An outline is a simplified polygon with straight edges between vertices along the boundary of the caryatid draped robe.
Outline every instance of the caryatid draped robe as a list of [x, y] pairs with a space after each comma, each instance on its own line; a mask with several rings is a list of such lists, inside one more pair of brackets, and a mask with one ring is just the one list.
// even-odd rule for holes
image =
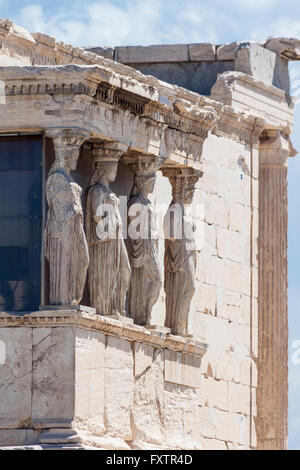
[[166, 235], [165, 244], [165, 256], [164, 260], [165, 268], [165, 281], [166, 303], [166, 315], [165, 326], [171, 329], [173, 334], [184, 335], [188, 335], [188, 325], [191, 302], [195, 292], [195, 286], [197, 259], [197, 250], [196, 241], [193, 239], [195, 228], [194, 224], [191, 218], [185, 214], [185, 207], [178, 205], [177, 217], [181, 217], [181, 227], [182, 237], [177, 237], [175, 232], [170, 235], [169, 226], [171, 208], [170, 207], [165, 220], [165, 231]]
[[58, 169], [49, 176], [46, 186], [46, 195], [49, 208], [48, 210], [45, 234], [45, 255], [49, 262], [50, 270], [50, 305], [78, 305], [82, 297], [84, 288], [89, 261], [88, 248], [84, 232], [83, 223], [83, 214], [81, 200], [82, 188], [62, 169]]
[[[162, 278], [159, 264], [158, 253], [158, 231], [156, 225], [155, 215], [150, 201], [140, 194], [131, 198], [128, 204], [128, 224], [129, 230], [127, 243], [129, 258], [132, 270], [129, 295], [129, 308], [131, 317], [134, 318], [135, 323], [141, 325], [150, 325], [151, 312], [154, 305], [158, 300], [162, 284]], [[141, 222], [139, 227], [137, 227], [137, 221]], [[139, 228], [138, 233], [134, 229]]]
[[102, 184], [96, 184], [88, 190], [87, 205], [87, 210], [86, 231], [90, 257], [90, 266], [88, 275], [91, 304], [92, 307], [96, 308], [97, 313], [104, 315], [111, 315], [116, 314], [125, 315], [125, 309], [126, 295], [129, 285], [131, 269], [129, 264], [127, 252], [122, 233], [122, 222], [119, 210], [119, 199], [110, 189]]

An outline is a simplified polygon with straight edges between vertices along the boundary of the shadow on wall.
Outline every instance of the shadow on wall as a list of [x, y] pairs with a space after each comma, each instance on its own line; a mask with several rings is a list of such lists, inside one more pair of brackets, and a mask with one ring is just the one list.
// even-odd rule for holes
[[152, 75], [161, 80], [171, 84], [174, 84], [187, 89], [203, 95], [210, 95], [211, 89], [217, 79], [217, 75], [226, 71], [234, 70], [234, 61], [209, 61], [205, 62], [186, 62], [176, 63], [129, 64], [146, 75]]

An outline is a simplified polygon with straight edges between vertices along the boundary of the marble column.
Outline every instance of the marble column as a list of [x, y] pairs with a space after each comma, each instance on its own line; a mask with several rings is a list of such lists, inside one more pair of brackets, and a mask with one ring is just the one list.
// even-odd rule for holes
[[201, 174], [200, 172], [188, 167], [179, 167], [167, 168], [167, 167], [162, 170], [164, 176], [168, 177], [172, 186], [172, 200], [164, 221], [165, 247], [165, 257], [164, 261], [165, 273], [166, 313], [165, 326], [171, 329], [172, 334], [186, 336], [189, 334], [189, 322], [193, 297], [195, 292], [196, 272], [198, 252], [197, 246], [196, 225], [195, 218], [192, 217], [192, 203], [196, 184]]
[[159, 297], [162, 285], [162, 277], [158, 254], [158, 250], [159, 234], [156, 214], [152, 204], [148, 196], [153, 193], [156, 179], [156, 173], [164, 162], [164, 158], [139, 155], [127, 155], [123, 158], [134, 174], [134, 180], [133, 185], [128, 203], [128, 231], [127, 246], [130, 263], [132, 271], [130, 283], [129, 296], [129, 309], [130, 315], [138, 325], [151, 325], [151, 312]]
[[259, 286], [258, 379], [257, 402], [258, 406], [256, 426], [258, 445], [258, 449], [285, 449], [287, 445], [288, 419], [288, 321], [287, 298], [287, 165], [288, 157], [294, 154], [289, 138], [276, 131], [265, 131], [260, 138], [259, 199]]
[[81, 300], [85, 284], [89, 261], [88, 250], [83, 223], [83, 213], [81, 201], [82, 189], [72, 178], [71, 171], [76, 169], [80, 148], [85, 139], [89, 139], [89, 134], [83, 130], [75, 129], [52, 129], [46, 132], [46, 136], [52, 138], [55, 151], [55, 160], [49, 172], [46, 187], [46, 196], [48, 204], [48, 209], [45, 232], [45, 256], [49, 263], [50, 282], [49, 291], [49, 305], [76, 306]]
[[124, 144], [112, 143], [103, 145], [94, 144], [92, 152], [95, 164], [95, 168], [89, 184], [86, 207], [86, 230], [90, 259], [90, 263], [88, 279], [90, 292], [91, 306], [96, 309], [97, 313], [103, 315], [113, 315], [119, 318], [126, 317], [125, 307], [126, 303], [126, 296], [129, 286], [131, 271], [126, 248], [123, 237], [123, 230], [118, 197], [110, 188], [110, 184], [116, 180], [119, 159], [127, 148]]

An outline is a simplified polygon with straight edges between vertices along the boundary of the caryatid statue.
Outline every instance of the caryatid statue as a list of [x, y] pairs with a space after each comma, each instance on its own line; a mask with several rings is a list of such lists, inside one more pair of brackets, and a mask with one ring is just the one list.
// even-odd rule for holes
[[87, 196], [86, 231], [90, 257], [90, 264], [88, 278], [91, 306], [95, 308], [98, 314], [105, 315], [119, 315], [126, 316], [125, 309], [126, 296], [129, 286], [131, 270], [122, 231], [122, 222], [119, 209], [119, 199], [109, 186], [111, 182], [114, 182], [117, 174], [118, 162], [124, 150], [121, 144], [94, 144], [92, 151], [95, 165], [95, 171], [91, 178]]
[[89, 138], [89, 134], [83, 131], [72, 129], [49, 130], [45, 134], [53, 140], [55, 152], [55, 160], [49, 172], [46, 187], [46, 194], [48, 205], [48, 209], [45, 233], [45, 255], [49, 263], [50, 279], [49, 305], [58, 305], [73, 306], [78, 305], [82, 298], [89, 261], [88, 248], [84, 230], [82, 205], [81, 201], [82, 189], [73, 179], [69, 173], [76, 168], [80, 147], [84, 140]]
[[191, 305], [195, 290], [195, 286], [197, 259], [196, 220], [191, 217], [191, 206], [194, 194], [195, 185], [199, 178], [201, 173], [191, 168], [165, 168], [162, 170], [164, 176], [168, 177], [172, 186], [172, 194], [173, 198], [164, 221], [165, 245], [165, 257], [164, 261], [165, 273], [166, 313], [165, 326], [171, 329], [172, 334], [185, 336], [188, 335], [188, 324]]
[[156, 172], [164, 162], [163, 158], [138, 155], [133, 157], [129, 156], [124, 157], [124, 161], [128, 164], [134, 174], [134, 181], [128, 204], [128, 232], [127, 243], [128, 253], [132, 271], [129, 294], [129, 307], [130, 315], [138, 325], [150, 325], [151, 316], [151, 312], [154, 305], [158, 300], [162, 285], [162, 278], [158, 256], [158, 231], [156, 221], [156, 215], [148, 196], [153, 192], [156, 179]]

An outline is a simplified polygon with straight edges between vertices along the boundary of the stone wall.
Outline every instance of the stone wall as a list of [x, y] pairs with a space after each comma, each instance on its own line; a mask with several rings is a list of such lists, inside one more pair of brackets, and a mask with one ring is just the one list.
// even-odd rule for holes
[[[86, 446], [111, 449], [173, 448], [194, 449], [242, 449], [256, 446], [255, 426], [257, 373], [255, 359], [257, 355], [257, 285], [258, 149], [210, 134], [204, 145], [202, 166], [203, 176], [198, 180], [194, 203], [203, 206], [201, 225], [204, 231], [204, 244], [198, 256], [197, 287], [189, 332], [209, 345], [203, 357], [126, 339], [121, 324], [119, 336], [111, 336], [92, 329], [88, 330], [73, 326], [17, 327], [0, 328], [0, 340], [4, 341], [6, 352], [5, 359], [0, 366], [3, 385], [0, 389], [1, 418], [0, 445], [45, 445], [80, 442]], [[172, 195], [168, 179], [159, 174], [152, 199], [157, 210], [162, 202], [166, 208]], [[162, 287], [161, 296], [153, 311], [151, 324], [164, 326], [165, 308], [164, 292]], [[124, 192], [119, 188], [119, 195], [128, 191], [126, 180], [128, 176], [121, 163], [119, 176]], [[87, 157], [79, 162], [78, 174], [84, 187], [84, 170], [88, 161]], [[159, 257], [163, 266], [164, 245], [162, 233]], [[182, 339], [184, 345], [189, 340]]]
[[[219, 74], [229, 71], [239, 71], [252, 76], [256, 79], [265, 83], [274, 85], [289, 94], [290, 90], [288, 66], [287, 58], [279, 55], [278, 47], [271, 47], [267, 40], [265, 43], [245, 42], [217, 45], [207, 43], [199, 44], [170, 45], [116, 47], [112, 55], [112, 59], [140, 70], [143, 74], [152, 75], [161, 80], [187, 89], [203, 95], [209, 95], [211, 89], [215, 83]], [[103, 48], [89, 48], [89, 50], [105, 56], [106, 52]]]
[[[0, 445], [7, 446], [43, 445], [46, 449], [52, 443], [72, 446], [75, 442], [96, 448], [115, 449], [149, 449], [153, 448], [190, 449], [212, 449], [241, 448], [249, 446], [248, 428], [249, 418], [237, 412], [241, 412], [240, 402], [232, 403], [228, 413], [228, 382], [218, 382], [200, 375], [201, 359], [178, 352], [156, 348], [148, 345], [77, 328], [65, 327], [51, 328], [0, 328], [0, 338], [6, 345], [6, 361], [1, 366], [5, 383], [1, 387], [1, 398]], [[232, 401], [244, 386], [232, 383], [229, 392]], [[216, 391], [218, 386], [218, 400], [213, 399]]]

